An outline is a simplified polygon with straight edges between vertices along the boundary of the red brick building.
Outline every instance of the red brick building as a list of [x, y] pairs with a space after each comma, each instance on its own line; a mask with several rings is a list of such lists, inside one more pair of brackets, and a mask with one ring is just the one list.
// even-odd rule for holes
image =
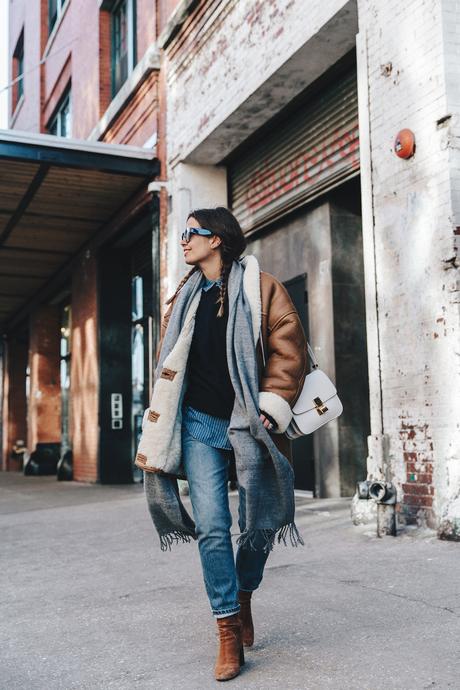
[[[232, 207], [262, 268], [281, 279], [291, 295], [321, 367], [335, 382], [344, 406], [343, 414], [313, 435], [292, 442], [297, 487], [327, 497], [353, 494], [358, 480], [369, 480], [353, 500], [354, 521], [374, 520], [375, 507], [366, 484], [382, 482], [393, 524], [429, 525], [448, 538], [460, 538], [458, 438], [459, 396], [451, 393], [458, 378], [458, 286], [459, 170], [455, 146], [460, 93], [456, 71], [458, 8], [453, 0], [441, 3], [358, 0], [162, 0], [16, 0], [10, 4], [11, 132], [0, 133], [0, 317], [3, 335], [3, 468], [19, 468], [20, 440], [31, 450], [62, 454], [72, 450], [75, 479], [104, 482], [137, 480], [132, 459], [143, 411], [148, 402], [161, 306], [186, 270], [177, 239], [189, 209], [218, 204]], [[402, 128], [412, 129], [416, 143], [414, 156], [400, 158], [395, 143]]]
[[25, 445], [38, 463], [55, 462], [70, 450], [73, 455], [73, 479], [86, 481], [125, 482], [140, 479], [131, 461], [139, 432], [143, 409], [147, 406], [151, 388], [153, 352], [156, 343], [160, 312], [161, 236], [166, 201], [160, 185], [149, 191], [148, 184], [162, 177], [163, 129], [160, 59], [156, 41], [176, 3], [135, 0], [17, 0], [10, 5], [9, 49], [11, 82], [8, 131], [1, 134], [0, 318], [3, 336], [2, 359], [2, 470], [20, 470], [23, 464], [20, 449]]
[[[144, 0], [17, 0], [10, 8], [10, 50], [11, 75], [10, 126], [24, 148], [40, 146], [28, 132], [41, 133], [41, 164], [23, 190], [12, 210], [11, 230], [3, 243], [15, 248], [20, 265], [3, 289], [5, 308], [0, 314], [5, 335], [3, 468], [19, 468], [21, 463], [12, 450], [20, 439], [30, 452], [51, 450], [62, 457], [72, 450], [74, 479], [89, 481], [130, 481], [141, 478], [132, 462], [144, 408], [148, 405], [161, 306], [185, 270], [176, 238], [189, 208], [222, 203], [233, 207], [249, 237], [249, 252], [257, 254], [264, 268], [278, 275], [285, 283], [303, 319], [305, 330], [316, 321], [313, 298], [307, 311], [307, 272], [313, 295], [315, 267], [293, 260], [305, 254], [316, 256], [313, 246], [317, 241], [323, 264], [338, 264], [338, 254], [330, 249], [328, 237], [345, 225], [356, 250], [349, 255], [347, 270], [357, 275], [356, 302], [361, 314], [353, 355], [362, 361], [355, 421], [342, 419], [347, 437], [339, 449], [340, 427], [331, 424], [314, 449], [311, 436], [293, 443], [297, 486], [323, 496], [349, 494], [363, 474], [369, 417], [365, 341], [359, 189], [359, 151], [355, 61], [353, 48], [356, 13], [345, 13], [346, 23], [334, 38], [338, 46], [312, 77], [309, 72], [281, 97], [273, 90], [270, 108], [255, 100], [253, 125], [241, 105], [245, 102], [243, 72], [237, 68], [231, 81], [223, 64], [223, 82], [212, 71], [221, 51], [232, 49], [225, 37], [209, 51], [206, 40], [222, 31], [222, 22], [236, 12], [239, 18], [228, 32], [255, 29], [264, 21], [263, 7], [254, 2], [255, 15], [247, 17], [242, 4], [217, 0], [148, 2]], [[270, 160], [276, 223], [300, 206], [306, 225], [319, 195], [324, 203], [311, 217], [318, 237], [309, 248], [280, 257], [273, 226], [266, 223], [264, 175], [258, 172], [271, 150], [282, 151], [290, 171], [295, 160], [310, 160], [309, 152], [291, 153], [291, 137], [272, 142], [265, 136], [269, 150], [253, 156], [253, 137], [262, 137], [254, 122], [264, 114], [286, 119], [295, 139], [307, 146], [311, 140], [308, 122], [318, 122], [318, 165], [325, 171], [316, 185], [305, 172], [300, 205], [285, 198], [282, 166], [275, 155]], [[335, 300], [335, 312], [321, 310], [321, 332], [316, 331], [316, 344], [323, 342], [322, 363], [333, 377], [335, 362], [333, 330], [349, 318], [346, 306]], [[211, 103], [205, 96], [206, 89], [218, 89], [212, 100], [219, 104], [231, 83], [237, 88], [233, 97], [236, 119], [226, 134], [225, 125], [207, 134]], [[338, 132], [330, 138], [320, 122], [331, 122], [334, 111], [346, 113], [331, 127]], [[245, 206], [247, 194], [255, 196], [257, 229]], [[8, 164], [25, 166], [27, 157], [23, 152], [14, 160], [5, 141]], [[110, 149], [120, 171], [107, 164], [107, 145], [124, 148]], [[150, 174], [135, 176], [136, 161], [145, 170], [149, 154]], [[50, 134], [62, 160], [53, 162]], [[336, 376], [346, 378], [350, 365], [347, 360]], [[246, 189], [243, 181], [255, 174], [259, 180]], [[326, 293], [332, 308], [332, 271]], [[257, 38], [262, 50], [270, 50], [263, 34]], [[42, 196], [48, 205], [35, 209]], [[290, 101], [300, 98], [295, 113]], [[70, 173], [79, 164], [78, 179]], [[346, 185], [335, 194], [338, 181]], [[275, 171], [281, 171], [278, 188]]]

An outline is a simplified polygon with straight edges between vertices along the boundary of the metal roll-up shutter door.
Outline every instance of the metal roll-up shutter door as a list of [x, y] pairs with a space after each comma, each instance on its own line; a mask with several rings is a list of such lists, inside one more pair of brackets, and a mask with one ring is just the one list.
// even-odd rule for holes
[[279, 125], [254, 147], [238, 156], [228, 167], [232, 209], [245, 232], [261, 227], [322, 194], [359, 173], [359, 137], [356, 70], [340, 78], [326, 90], [315, 96]]

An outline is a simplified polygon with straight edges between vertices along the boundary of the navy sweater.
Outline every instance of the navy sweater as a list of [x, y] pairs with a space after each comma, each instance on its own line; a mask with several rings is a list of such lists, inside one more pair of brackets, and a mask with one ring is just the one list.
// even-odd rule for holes
[[228, 318], [228, 298], [225, 299], [225, 313], [223, 317], [217, 317], [219, 303], [215, 303], [219, 296], [219, 287], [215, 282], [209, 289], [203, 290], [196, 314], [194, 332], [190, 349], [187, 367], [188, 384], [183, 403], [196, 409], [220, 418], [229, 419], [233, 409], [235, 395], [229, 374], [226, 352], [226, 330]]

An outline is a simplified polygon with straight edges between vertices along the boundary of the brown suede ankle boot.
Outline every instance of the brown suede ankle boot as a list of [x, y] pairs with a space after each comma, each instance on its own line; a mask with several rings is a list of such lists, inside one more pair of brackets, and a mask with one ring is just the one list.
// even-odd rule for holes
[[238, 598], [240, 605], [240, 613], [239, 613], [242, 624], [242, 637], [244, 646], [251, 647], [254, 642], [254, 629], [251, 611], [251, 601], [252, 591], [240, 591], [238, 593]]
[[221, 681], [228, 680], [238, 675], [240, 671], [240, 666], [244, 665], [244, 654], [242, 640], [242, 627], [238, 612], [236, 614], [222, 618], [217, 618], [219, 644], [218, 653], [215, 666], [215, 679]]

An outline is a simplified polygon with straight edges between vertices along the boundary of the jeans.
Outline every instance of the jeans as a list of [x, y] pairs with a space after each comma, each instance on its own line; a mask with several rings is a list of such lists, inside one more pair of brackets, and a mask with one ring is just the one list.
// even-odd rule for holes
[[[182, 430], [182, 452], [183, 462], [188, 481], [191, 501], [205, 586], [213, 616], [219, 619], [239, 612], [238, 590], [253, 591], [258, 588], [263, 576], [264, 567], [269, 554], [261, 549], [255, 551], [249, 548], [238, 547], [235, 563], [230, 531], [232, 520], [229, 506], [228, 489], [228, 476], [229, 464], [234, 451], [211, 447], [195, 439], [183, 425]], [[238, 523], [241, 532], [245, 530], [245, 510], [244, 489], [239, 487], [239, 502]]]

